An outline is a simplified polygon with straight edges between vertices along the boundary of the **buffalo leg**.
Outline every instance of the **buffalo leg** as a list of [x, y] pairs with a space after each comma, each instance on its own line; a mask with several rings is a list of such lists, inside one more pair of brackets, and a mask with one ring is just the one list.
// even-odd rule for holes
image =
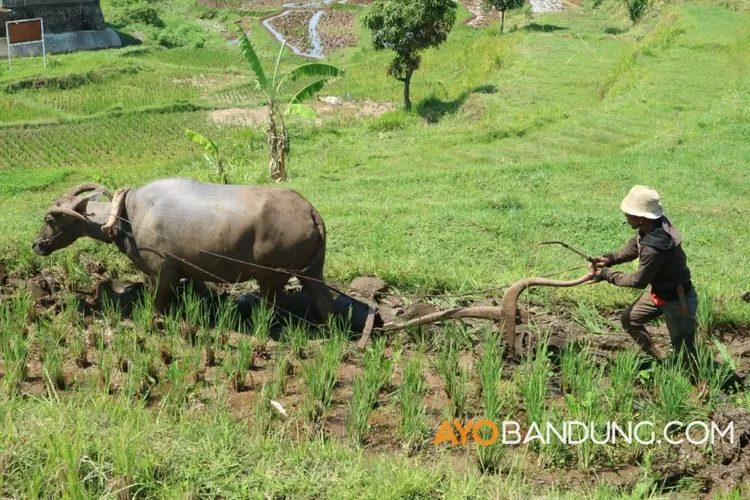
[[285, 286], [289, 279], [289, 275], [278, 274], [274, 274], [258, 279], [259, 291], [261, 297], [266, 299], [271, 304], [275, 304], [277, 300], [282, 294]]
[[165, 314], [168, 310], [173, 293], [174, 288], [179, 283], [180, 275], [176, 270], [162, 266], [159, 276], [151, 282], [155, 283], [154, 300], [154, 310], [160, 314]]
[[[314, 310], [320, 322], [324, 322], [326, 321], [331, 310], [333, 301], [330, 289], [325, 284], [318, 281], [308, 280], [304, 278], [300, 278], [303, 285], [303, 289], [311, 298]], [[314, 279], [320, 279], [322, 282], [322, 277]]]

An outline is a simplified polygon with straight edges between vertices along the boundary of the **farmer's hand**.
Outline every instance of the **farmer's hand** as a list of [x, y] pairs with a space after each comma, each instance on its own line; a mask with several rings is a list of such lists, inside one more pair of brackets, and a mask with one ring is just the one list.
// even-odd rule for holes
[[592, 265], [591, 270], [590, 268], [589, 274], [591, 281], [595, 283], [603, 280], [603, 278], [600, 273], [599, 270], [598, 264], [596, 265]]
[[605, 257], [594, 257], [595, 265], [598, 269], [605, 268], [603, 267], [608, 267], [610, 263], [609, 259]]

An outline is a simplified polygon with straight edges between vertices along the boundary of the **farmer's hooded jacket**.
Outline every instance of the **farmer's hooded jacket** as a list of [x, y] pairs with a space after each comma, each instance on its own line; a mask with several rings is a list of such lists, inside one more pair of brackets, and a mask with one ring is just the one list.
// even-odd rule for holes
[[644, 289], [650, 284], [653, 293], [663, 300], [678, 300], [676, 289], [677, 284], [683, 284], [687, 290], [691, 285], [691, 275], [687, 263], [687, 259], [681, 245], [681, 235], [672, 223], [665, 215], [656, 221], [656, 226], [648, 235], [638, 231], [620, 250], [606, 254], [611, 266], [639, 259], [639, 269], [633, 273], [626, 273], [606, 268], [602, 269], [600, 273], [601, 277], [611, 283], [618, 286]]

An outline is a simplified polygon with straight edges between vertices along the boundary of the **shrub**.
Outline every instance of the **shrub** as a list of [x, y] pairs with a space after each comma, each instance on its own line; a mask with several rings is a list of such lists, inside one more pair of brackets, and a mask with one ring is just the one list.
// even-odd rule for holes
[[127, 2], [121, 5], [112, 12], [109, 17], [113, 23], [117, 25], [140, 24], [162, 28], [165, 26], [159, 15], [158, 9], [144, 1], [138, 1], [136, 2]]
[[198, 26], [186, 24], [176, 27], [169, 27], [157, 33], [155, 37], [158, 44], [167, 48], [187, 47], [198, 48], [204, 48], [206, 40], [204, 33]]
[[633, 23], [637, 23], [641, 18], [645, 12], [649, 4], [649, 0], [625, 0], [626, 5], [628, 12], [630, 18]]

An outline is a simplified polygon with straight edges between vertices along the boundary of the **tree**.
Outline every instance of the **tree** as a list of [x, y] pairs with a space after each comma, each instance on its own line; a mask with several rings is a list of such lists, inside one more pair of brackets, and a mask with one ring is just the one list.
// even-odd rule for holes
[[376, 50], [391, 49], [397, 54], [388, 69], [389, 75], [404, 83], [404, 105], [406, 110], [411, 110], [410, 89], [412, 75], [419, 67], [421, 60], [419, 52], [425, 49], [438, 46], [445, 41], [455, 22], [457, 4], [452, 0], [375, 0], [363, 17], [364, 26], [373, 33], [373, 45]]
[[[329, 76], [338, 76], [342, 73], [334, 66], [322, 63], [309, 63], [298, 66], [290, 71], [282, 78], [278, 80], [279, 65], [285, 46], [285, 42], [281, 45], [273, 75], [270, 79], [266, 77], [259, 59], [252, 45], [241, 27], [237, 26], [239, 46], [242, 53], [254, 74], [256, 82], [256, 89], [262, 91], [266, 98], [269, 120], [267, 134], [270, 151], [270, 161], [269, 166], [272, 179], [282, 181], [286, 179], [285, 156], [289, 151], [289, 140], [284, 115], [296, 114], [308, 118], [314, 118], [318, 115], [313, 109], [301, 103], [311, 97], [323, 87], [328, 80], [325, 78], [319, 79], [305, 86], [294, 95], [282, 113], [280, 109], [280, 98], [284, 85], [301, 77]], [[279, 133], [279, 122], [282, 129]]]
[[524, 0], [482, 0], [483, 7], [486, 9], [494, 9], [501, 12], [501, 33], [505, 32], [504, 31], [504, 16], [506, 11], [518, 9], [524, 7]]

